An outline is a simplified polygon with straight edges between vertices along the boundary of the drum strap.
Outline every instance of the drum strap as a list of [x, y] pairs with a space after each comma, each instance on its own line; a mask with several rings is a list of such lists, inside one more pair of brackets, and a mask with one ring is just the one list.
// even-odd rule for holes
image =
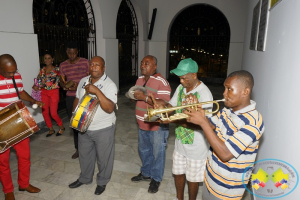
[[[144, 87], [145, 87], [147, 83], [150, 78], [149, 76], [149, 79], [146, 81], [145, 82], [143, 86]], [[155, 71], [151, 76], [153, 76], [157, 73]]]
[[12, 80], [17, 93], [19, 99], [21, 99], [19, 93], [16, 83], [14, 77], [12, 77]]

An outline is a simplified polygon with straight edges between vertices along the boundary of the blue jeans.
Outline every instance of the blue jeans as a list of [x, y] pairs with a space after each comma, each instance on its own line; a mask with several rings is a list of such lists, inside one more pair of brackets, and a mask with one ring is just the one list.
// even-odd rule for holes
[[149, 131], [143, 130], [139, 128], [138, 146], [139, 154], [141, 158], [142, 162], [141, 173], [145, 176], [150, 177], [156, 181], [161, 182], [163, 176], [165, 164], [165, 151], [167, 144], [167, 140], [169, 133], [169, 126], [164, 124], [160, 125], [160, 126], [158, 131]]

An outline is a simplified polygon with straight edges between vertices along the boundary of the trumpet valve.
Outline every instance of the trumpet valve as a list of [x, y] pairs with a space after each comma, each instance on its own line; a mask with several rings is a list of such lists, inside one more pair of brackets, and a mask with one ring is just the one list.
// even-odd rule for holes
[[189, 116], [183, 113], [177, 113], [171, 116], [170, 117], [170, 121], [179, 120], [180, 119], [184, 119], [188, 117]]

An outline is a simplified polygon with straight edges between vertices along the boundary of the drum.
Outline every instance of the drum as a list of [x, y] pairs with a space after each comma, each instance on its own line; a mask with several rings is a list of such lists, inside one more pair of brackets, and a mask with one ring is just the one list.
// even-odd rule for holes
[[0, 110], [0, 153], [4, 152], [5, 151], [15, 144], [19, 142], [28, 137], [39, 130], [39, 128], [28, 110], [22, 101], [18, 101], [16, 102], [11, 104]]
[[99, 105], [99, 102], [97, 98], [92, 97], [89, 95], [85, 94], [80, 100], [77, 106], [72, 115], [70, 122], [70, 127], [77, 130], [81, 132], [85, 132], [88, 128], [93, 119], [94, 116]]

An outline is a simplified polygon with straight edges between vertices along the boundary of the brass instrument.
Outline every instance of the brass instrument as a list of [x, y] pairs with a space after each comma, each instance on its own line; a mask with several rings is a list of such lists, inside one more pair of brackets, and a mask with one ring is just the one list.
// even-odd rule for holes
[[220, 99], [222, 100], [218, 100], [203, 102], [198, 103], [183, 105], [184, 106], [179, 106], [167, 108], [155, 109], [151, 108], [147, 108], [147, 114], [145, 114], [144, 119], [144, 120], [150, 122], [154, 122], [158, 120], [156, 119], [159, 119], [163, 121], [166, 120], [173, 121], [181, 119], [184, 119], [188, 117], [189, 116], [183, 113], [177, 113], [171, 116], [168, 116], [168, 112], [174, 111], [178, 109], [191, 108], [197, 110], [197, 106], [199, 105], [212, 104], [216, 104], [217, 108], [213, 111], [209, 112], [207, 109], [205, 112], [205, 114], [213, 114], [219, 111], [219, 103], [217, 102], [223, 102], [226, 100], [224, 99]]

